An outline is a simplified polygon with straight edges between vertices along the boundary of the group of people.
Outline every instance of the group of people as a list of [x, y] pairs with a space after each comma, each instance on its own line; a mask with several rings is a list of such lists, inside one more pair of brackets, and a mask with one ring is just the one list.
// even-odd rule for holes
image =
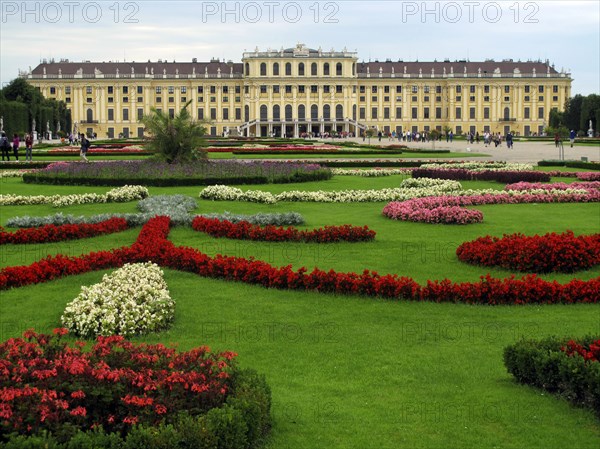
[[[0, 146], [2, 161], [10, 161], [10, 152], [11, 150], [17, 163], [19, 160], [19, 150], [21, 143], [20, 137], [16, 133], [13, 135], [12, 146], [5, 132], [1, 132], [0, 137]], [[83, 133], [76, 138], [81, 141], [80, 156], [83, 161], [88, 162], [87, 155], [90, 146], [90, 142]], [[33, 137], [28, 133], [25, 137], [25, 148], [26, 150], [25, 155], [27, 163], [32, 161]], [[75, 141], [70, 135], [70, 142]]]
[[[2, 157], [2, 161], [10, 161], [10, 150], [12, 149], [13, 154], [17, 163], [19, 160], [19, 150], [21, 142], [19, 137], [16, 133], [13, 135], [12, 146], [7, 137], [6, 133], [2, 132], [0, 138], [0, 146]], [[32, 161], [32, 153], [33, 139], [31, 135], [27, 134], [25, 138], [26, 158], [27, 163]]]

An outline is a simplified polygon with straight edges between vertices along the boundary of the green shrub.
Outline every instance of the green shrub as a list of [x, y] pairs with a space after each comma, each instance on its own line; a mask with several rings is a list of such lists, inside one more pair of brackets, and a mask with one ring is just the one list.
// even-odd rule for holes
[[[550, 338], [538, 341], [521, 341], [504, 349], [504, 363], [509, 373], [513, 375], [518, 382], [540, 388], [563, 397], [576, 405], [592, 409], [600, 418], [600, 362], [594, 361], [587, 361], [580, 355], [569, 356], [560, 348], [565, 346], [569, 340], [568, 338]], [[577, 341], [583, 345], [588, 345], [597, 338], [587, 337]]]

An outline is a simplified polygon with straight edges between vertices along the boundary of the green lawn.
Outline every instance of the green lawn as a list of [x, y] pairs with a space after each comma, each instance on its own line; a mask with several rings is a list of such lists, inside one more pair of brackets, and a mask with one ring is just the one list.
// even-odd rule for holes
[[[166, 279], [177, 304], [175, 325], [166, 333], [137, 339], [146, 342], [178, 343], [181, 350], [204, 344], [238, 352], [240, 365], [263, 372], [272, 388], [274, 425], [268, 449], [341, 448], [597, 448], [600, 440], [600, 421], [589, 411], [577, 409], [549, 394], [515, 384], [502, 365], [502, 349], [522, 337], [537, 338], [553, 335], [581, 336], [600, 333], [600, 307], [596, 305], [493, 307], [389, 301], [325, 294], [272, 290], [249, 285], [201, 278], [195, 275], [167, 270]], [[516, 232], [530, 234], [571, 229], [577, 234], [600, 232], [600, 204], [551, 204], [480, 206], [485, 222], [467, 226], [430, 225], [392, 221], [380, 215], [385, 203], [340, 204], [284, 203], [273, 205], [198, 200], [198, 213], [219, 212], [297, 211], [304, 215], [307, 229], [332, 224], [367, 225], [378, 233], [374, 242], [324, 245], [289, 243], [263, 243], [215, 239], [187, 228], [173, 228], [170, 237], [175, 244], [195, 247], [211, 255], [219, 253], [262, 259], [274, 265], [356, 271], [367, 269], [410, 276], [419, 281], [447, 278], [456, 281], [474, 281], [488, 272], [497, 277], [510, 276], [509, 270], [483, 269], [460, 263], [454, 254], [457, 244], [486, 234], [497, 235]], [[30, 326], [46, 332], [59, 325], [64, 306], [79, 293], [80, 286], [98, 282], [104, 272], [96, 272], [3, 292], [0, 296], [1, 340], [17, 335]], [[0, 266], [28, 264], [48, 254], [74, 254], [132, 244], [140, 228], [117, 234], [76, 241], [40, 245], [0, 246]], [[403, 177], [366, 178], [336, 175], [331, 181], [288, 185], [242, 186], [275, 192], [294, 189], [317, 190], [366, 189], [398, 186]], [[107, 211], [134, 212], [135, 202], [122, 204], [80, 205], [59, 209], [46, 206], [3, 206], [0, 210], [0, 226], [11, 216], [42, 215], [58, 212], [89, 215]], [[1, 193], [36, 194], [106, 192], [109, 188], [28, 185], [10, 177], [0, 181]], [[150, 188], [151, 194], [181, 193], [197, 197], [201, 187]], [[465, 188], [504, 188], [501, 184], [482, 182], [462, 182]], [[600, 276], [600, 266], [575, 275], [583, 280]], [[543, 278], [568, 281], [572, 275], [548, 275]]]

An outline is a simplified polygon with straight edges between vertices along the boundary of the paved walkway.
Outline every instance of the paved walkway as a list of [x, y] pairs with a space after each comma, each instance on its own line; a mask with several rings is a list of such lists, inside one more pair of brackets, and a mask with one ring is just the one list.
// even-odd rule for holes
[[[555, 146], [554, 142], [523, 142], [515, 141], [512, 149], [508, 149], [505, 143], [495, 148], [493, 144], [486, 148], [483, 142], [470, 144], [465, 141], [456, 141], [449, 143], [437, 141], [434, 149], [447, 149], [453, 152], [469, 152], [489, 154], [490, 157], [462, 158], [466, 160], [490, 160], [529, 163], [536, 163], [542, 160], [559, 160], [559, 151]], [[569, 160], [580, 160], [585, 156], [590, 161], [600, 161], [600, 145], [593, 146], [589, 145], [576, 145], [571, 149], [568, 140], [564, 146], [564, 159]], [[432, 143], [400, 142], [410, 148], [417, 149], [432, 149]], [[380, 143], [376, 138], [371, 138], [371, 144], [386, 146], [400, 143], [396, 141], [389, 141], [384, 137]], [[339, 139], [326, 139], [323, 143], [337, 143]], [[362, 138], [343, 139], [363, 143]]]

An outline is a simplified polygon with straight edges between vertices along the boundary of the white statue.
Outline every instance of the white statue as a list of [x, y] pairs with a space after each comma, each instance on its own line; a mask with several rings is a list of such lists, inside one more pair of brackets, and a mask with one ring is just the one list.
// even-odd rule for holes
[[0, 116], [0, 131], [4, 131], [3, 126], [4, 121], [3, 120], [3, 116]]
[[36, 121], [34, 118], [32, 121], [32, 132], [36, 132]]
[[46, 126], [46, 132], [48, 132], [49, 134], [50, 130], [50, 123], [51, 122], [47, 121]]
[[60, 121], [57, 121], [56, 127], [56, 131], [58, 134], [61, 130], [61, 128]]

